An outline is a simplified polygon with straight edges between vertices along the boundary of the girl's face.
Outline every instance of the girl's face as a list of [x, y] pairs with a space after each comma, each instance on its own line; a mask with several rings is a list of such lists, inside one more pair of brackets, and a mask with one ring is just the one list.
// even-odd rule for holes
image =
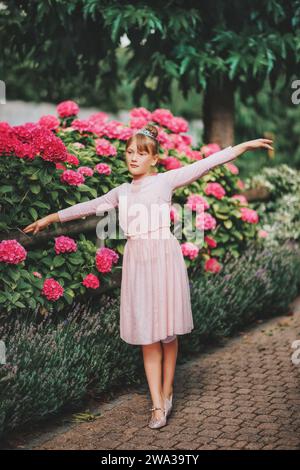
[[158, 155], [153, 155], [145, 150], [141, 152], [138, 149], [135, 141], [133, 141], [128, 147], [126, 151], [126, 161], [128, 169], [133, 176], [139, 176], [146, 175], [150, 174], [151, 167], [154, 166], [158, 159]]

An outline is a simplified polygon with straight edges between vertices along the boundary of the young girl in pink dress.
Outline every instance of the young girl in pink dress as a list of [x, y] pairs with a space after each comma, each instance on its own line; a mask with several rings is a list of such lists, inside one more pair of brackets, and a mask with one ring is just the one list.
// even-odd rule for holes
[[172, 409], [174, 377], [178, 350], [178, 335], [190, 333], [194, 327], [191, 306], [189, 282], [187, 270], [179, 242], [170, 230], [170, 210], [173, 191], [180, 187], [188, 185], [216, 166], [233, 160], [246, 151], [261, 148], [273, 149], [270, 144], [272, 140], [262, 138], [242, 143], [234, 147], [230, 146], [208, 157], [177, 169], [155, 174], [151, 171], [159, 159], [159, 146], [156, 126], [148, 125], [134, 134], [126, 143], [126, 164], [133, 178], [131, 183], [124, 183], [114, 188], [102, 196], [89, 201], [77, 204], [49, 215], [27, 226], [23, 231], [36, 233], [54, 222], [65, 222], [119, 207], [119, 223], [127, 239], [124, 249], [122, 269], [120, 308], [120, 337], [129, 344], [142, 346], [144, 365], [153, 404], [149, 427], [157, 429], [167, 424], [167, 419]]

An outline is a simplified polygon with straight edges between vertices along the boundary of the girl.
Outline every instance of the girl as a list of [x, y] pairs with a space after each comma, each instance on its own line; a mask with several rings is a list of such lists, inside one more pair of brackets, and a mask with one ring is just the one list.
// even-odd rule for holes
[[[173, 385], [178, 349], [178, 334], [190, 333], [194, 327], [191, 307], [188, 275], [180, 245], [177, 238], [170, 232], [170, 209], [173, 191], [198, 179], [212, 168], [230, 161], [247, 151], [262, 148], [273, 150], [270, 139], [261, 138], [228, 147], [208, 157], [177, 169], [155, 174], [152, 170], [159, 158], [158, 132], [156, 126], [148, 125], [135, 133], [126, 143], [126, 164], [132, 176], [132, 183], [124, 183], [114, 188], [102, 196], [89, 201], [77, 204], [49, 215], [27, 226], [23, 231], [36, 233], [54, 222], [64, 222], [115, 208], [119, 207], [119, 222], [127, 237], [123, 257], [120, 308], [120, 337], [129, 344], [141, 345], [145, 371], [153, 404], [151, 417], [148, 426], [156, 429], [166, 425], [172, 408], [173, 394]], [[144, 209], [138, 225], [130, 217], [137, 209]], [[168, 208], [167, 217], [160, 219], [164, 205]], [[151, 220], [149, 225], [149, 209], [151, 209]]]

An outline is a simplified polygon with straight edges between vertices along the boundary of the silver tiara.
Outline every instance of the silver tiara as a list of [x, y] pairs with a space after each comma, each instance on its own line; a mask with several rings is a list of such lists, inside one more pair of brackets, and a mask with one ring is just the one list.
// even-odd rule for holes
[[155, 139], [153, 140], [157, 140], [153, 133], [147, 129], [145, 128], [143, 128], [139, 130], [134, 134], [142, 134], [149, 137]]

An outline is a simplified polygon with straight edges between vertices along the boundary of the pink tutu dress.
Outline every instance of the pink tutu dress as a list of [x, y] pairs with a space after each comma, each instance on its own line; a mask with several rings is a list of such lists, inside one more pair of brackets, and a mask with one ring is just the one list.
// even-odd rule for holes
[[192, 183], [214, 167], [235, 159], [232, 145], [203, 159], [177, 169], [142, 177], [129, 183], [124, 183], [114, 188], [102, 196], [58, 211], [60, 221], [64, 222], [89, 215], [102, 213], [118, 206], [119, 212], [119, 224], [127, 239], [124, 249], [122, 269], [120, 308], [120, 336], [125, 342], [135, 345], [145, 345], [164, 340], [191, 332], [194, 328], [191, 304], [189, 280], [186, 266], [179, 241], [171, 232], [170, 210], [173, 191], [182, 186]]

